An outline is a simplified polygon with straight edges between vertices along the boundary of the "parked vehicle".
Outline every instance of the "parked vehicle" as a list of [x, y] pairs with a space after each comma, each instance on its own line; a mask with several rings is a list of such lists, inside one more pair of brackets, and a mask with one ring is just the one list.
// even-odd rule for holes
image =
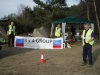
[[[0, 27], [0, 51], [2, 48], [1, 44], [4, 42], [5, 38], [7, 38], [6, 32], [4, 28], [1, 26]], [[0, 22], [4, 22], [8, 21], [8, 19], [0, 19]]]

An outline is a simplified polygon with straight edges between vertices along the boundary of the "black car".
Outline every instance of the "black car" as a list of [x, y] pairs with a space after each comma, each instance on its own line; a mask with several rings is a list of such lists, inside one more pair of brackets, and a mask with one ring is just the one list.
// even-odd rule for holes
[[[5, 22], [9, 20], [10, 19], [0, 19], [0, 22]], [[1, 42], [0, 43], [0, 51], [2, 49]]]

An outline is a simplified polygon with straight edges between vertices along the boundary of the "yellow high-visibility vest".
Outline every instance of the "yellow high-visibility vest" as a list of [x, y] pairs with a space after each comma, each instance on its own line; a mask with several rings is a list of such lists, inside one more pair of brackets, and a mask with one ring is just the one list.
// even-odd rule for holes
[[11, 25], [9, 25], [9, 30], [7, 31], [7, 35], [10, 35], [13, 30], [13, 34], [15, 35], [15, 26], [13, 26], [13, 29]]
[[[94, 44], [94, 40], [90, 42], [88, 41], [91, 39], [91, 35], [93, 31], [92, 29], [89, 29], [87, 32], [85, 37], [84, 38], [85, 32], [87, 30], [83, 30], [82, 39], [82, 44], [84, 47], [86, 41], [87, 44], [88, 42], [91, 46], [92, 45]], [[85, 42], [83, 41], [85, 40]]]
[[55, 36], [60, 37], [61, 35], [61, 28], [56, 27], [55, 34]]

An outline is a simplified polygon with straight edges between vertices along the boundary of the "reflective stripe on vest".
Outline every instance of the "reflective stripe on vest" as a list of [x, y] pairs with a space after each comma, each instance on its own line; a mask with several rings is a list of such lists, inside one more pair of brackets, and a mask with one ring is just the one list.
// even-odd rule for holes
[[91, 46], [92, 44], [93, 46], [94, 40], [90, 42], [89, 41], [91, 39], [91, 35], [93, 31], [94, 30], [89, 29], [87, 32], [85, 37], [84, 38], [85, 32], [86, 30], [83, 31], [82, 38], [82, 45], [84, 46], [85, 45], [84, 40], [85, 38], [85, 42], [88, 43], [88, 41]]
[[8, 29], [7, 34], [10, 35], [13, 30], [13, 33], [15, 36], [15, 27], [14, 25], [12, 30], [12, 26], [10, 24], [9, 26], [9, 31]]
[[60, 37], [61, 28], [56, 27], [55, 34], [55, 36]]

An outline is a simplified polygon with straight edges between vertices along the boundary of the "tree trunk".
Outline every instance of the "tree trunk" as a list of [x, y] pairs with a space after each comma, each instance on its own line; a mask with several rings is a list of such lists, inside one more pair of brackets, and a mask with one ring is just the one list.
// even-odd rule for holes
[[100, 36], [100, 31], [99, 20], [97, 13], [97, 10], [95, 0], [93, 0], [95, 12], [97, 22], [99, 33], [99, 38]]
[[87, 17], [90, 22], [90, 20], [89, 10], [89, 6], [87, 2]]

